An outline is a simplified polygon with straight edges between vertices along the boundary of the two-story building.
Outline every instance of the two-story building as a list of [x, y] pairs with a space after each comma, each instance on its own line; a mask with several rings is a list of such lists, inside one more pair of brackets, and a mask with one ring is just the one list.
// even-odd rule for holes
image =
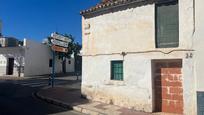
[[189, 115], [204, 115], [204, 75], [202, 68], [204, 65], [204, 48], [202, 39], [204, 30], [204, 26], [203, 22], [204, 18], [202, 14], [204, 1], [200, 0], [103, 0], [98, 4], [91, 8], [81, 12], [82, 18], [82, 34], [83, 38], [82, 47], [83, 58], [82, 67], [82, 94], [89, 99], [117, 105], [127, 107], [131, 109], [148, 112], [156, 112], [173, 113]]

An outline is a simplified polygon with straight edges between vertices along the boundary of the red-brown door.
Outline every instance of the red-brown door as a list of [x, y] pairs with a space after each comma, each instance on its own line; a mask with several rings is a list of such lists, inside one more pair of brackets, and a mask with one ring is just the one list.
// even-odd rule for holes
[[155, 111], [160, 112], [175, 113], [179, 114], [183, 114], [183, 94], [182, 79], [182, 75], [181, 71], [182, 67], [182, 60], [165, 60], [161, 61], [155, 61], [154, 64], [154, 78], [155, 102]]

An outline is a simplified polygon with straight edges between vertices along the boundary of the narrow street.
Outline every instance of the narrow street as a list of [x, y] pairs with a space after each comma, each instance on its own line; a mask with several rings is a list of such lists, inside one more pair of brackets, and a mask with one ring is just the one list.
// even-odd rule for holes
[[[76, 112], [72, 110], [68, 110], [54, 105], [50, 104], [38, 99], [34, 96], [33, 97], [33, 93], [37, 91], [41, 88], [42, 88], [46, 87], [48, 83], [47, 79], [43, 78], [28, 78], [30, 79], [18, 80], [0, 80], [0, 115], [66, 115], [81, 115], [81, 113]], [[70, 84], [69, 83], [71, 82], [68, 80], [56, 80], [56, 85]]]

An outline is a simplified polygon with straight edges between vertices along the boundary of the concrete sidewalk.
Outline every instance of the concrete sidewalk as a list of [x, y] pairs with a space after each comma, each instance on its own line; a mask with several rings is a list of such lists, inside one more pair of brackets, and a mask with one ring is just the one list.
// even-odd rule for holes
[[150, 115], [150, 113], [139, 112], [125, 108], [113, 105], [97, 102], [92, 102], [85, 99], [81, 98], [81, 93], [80, 89], [67, 88], [59, 87], [54, 87], [56, 88], [51, 88], [43, 89], [36, 93], [36, 95], [37, 97], [46, 101], [50, 103], [58, 105], [66, 108], [70, 108], [83, 113], [85, 114], [94, 115]]
[[7, 76], [0, 76], [0, 80], [20, 80], [29, 79], [25, 77], [20, 77], [5, 75]]

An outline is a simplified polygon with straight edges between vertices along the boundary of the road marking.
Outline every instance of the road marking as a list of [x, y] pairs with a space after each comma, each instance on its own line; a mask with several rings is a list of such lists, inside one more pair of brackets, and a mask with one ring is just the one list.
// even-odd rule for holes
[[[48, 80], [31, 80], [27, 81], [14, 81], [13, 84], [21, 85], [24, 86], [35, 87], [39, 87], [48, 86], [49, 82]], [[60, 80], [58, 81], [59, 80], [55, 81], [55, 85], [59, 85], [69, 83], [66, 81], [62, 81]]]
[[46, 83], [46, 81], [44, 82], [30, 82], [24, 83], [26, 82], [23, 83], [19, 83], [22, 85], [30, 85], [43, 84], [48, 84], [48, 80]]
[[33, 87], [37, 87], [48, 86], [48, 82], [47, 84], [43, 84], [33, 85], [29, 85], [27, 86]]

